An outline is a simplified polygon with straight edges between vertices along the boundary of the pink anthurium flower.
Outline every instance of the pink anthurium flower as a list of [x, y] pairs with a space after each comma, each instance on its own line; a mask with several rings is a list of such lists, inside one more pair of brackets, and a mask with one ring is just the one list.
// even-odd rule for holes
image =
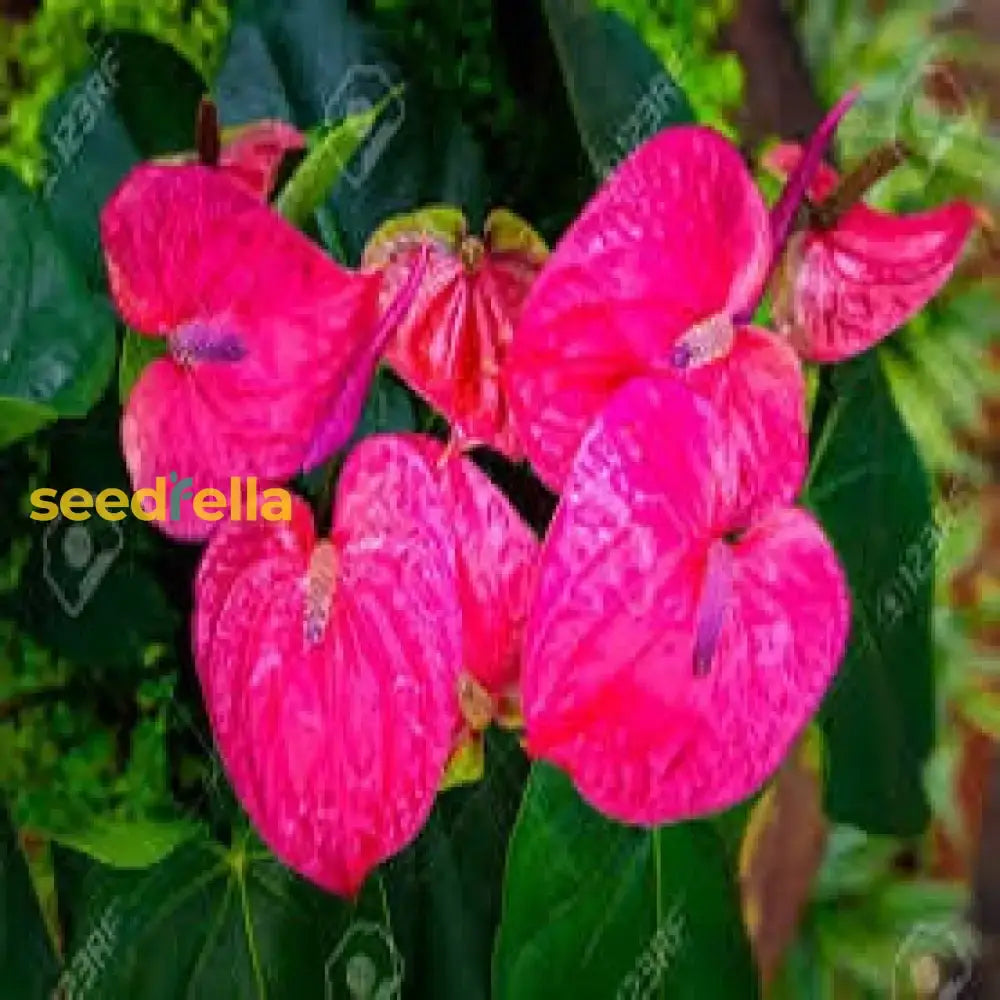
[[[278, 173], [287, 154], [305, 148], [305, 136], [290, 124], [275, 120], [262, 120], [222, 130], [218, 169], [256, 198], [265, 202], [270, 196]], [[181, 165], [198, 163], [198, 153], [192, 152], [160, 159], [158, 163]]]
[[547, 247], [526, 222], [506, 210], [494, 210], [486, 220], [483, 240], [469, 235], [466, 220], [459, 210], [441, 206], [393, 219], [374, 233], [364, 253], [364, 266], [384, 270], [383, 307], [390, 302], [410, 273], [419, 247], [430, 240], [430, 261], [416, 301], [390, 343], [385, 360], [453, 424], [456, 438], [465, 445], [486, 444], [515, 459], [521, 451], [501, 380], [510, 341], [528, 292], [547, 255]]
[[[804, 387], [799, 361], [789, 345], [770, 332], [736, 320], [756, 304], [770, 268], [772, 246], [768, 211], [737, 149], [717, 133], [702, 127], [679, 127], [664, 131], [643, 144], [612, 174], [558, 244], [527, 300], [508, 358], [506, 381], [514, 416], [526, 453], [540, 476], [552, 489], [561, 489], [585, 431], [618, 389], [634, 377], [654, 373], [684, 382], [714, 404], [725, 417], [734, 444], [743, 504], [752, 509], [758, 485], [769, 482], [773, 495], [792, 500], [806, 463]], [[656, 429], [663, 438], [674, 434], [671, 426]]]
[[[125, 322], [142, 334], [165, 338], [169, 353], [147, 365], [127, 400], [122, 429], [123, 450], [134, 487], [152, 487], [158, 477], [192, 477], [194, 490], [213, 488], [228, 492], [230, 477], [256, 477], [263, 482], [280, 482], [322, 460], [348, 439], [360, 414], [367, 382], [399, 310], [390, 308], [384, 323], [378, 323], [379, 275], [345, 271], [286, 222], [214, 167], [144, 165], [133, 171], [102, 210], [101, 229], [112, 295]], [[157, 522], [169, 535], [186, 540], [204, 539], [215, 525], [197, 519], [187, 504], [178, 520]], [[415, 271], [408, 292], [412, 293], [421, 275]]]
[[232, 523], [222, 526], [208, 546], [196, 580], [195, 657], [215, 737], [234, 788], [264, 838], [289, 865], [335, 893], [353, 894], [371, 868], [413, 839], [426, 819], [449, 758], [461, 741], [476, 736], [496, 717], [518, 680], [522, 634], [534, 583], [538, 543], [503, 496], [470, 461], [420, 435], [384, 435], [366, 439], [351, 453], [339, 480], [331, 538], [317, 541], [309, 508], [296, 499], [290, 523]]
[[317, 541], [310, 511], [296, 500], [291, 522], [224, 523], [209, 543], [197, 576], [194, 639], [196, 663], [216, 743], [235, 791], [265, 841], [283, 862], [330, 891], [352, 896], [371, 869], [414, 839], [429, 814], [450, 753], [459, 719], [456, 687], [463, 658], [454, 533], [434, 472], [418, 450], [388, 435], [366, 439], [350, 454], [339, 482], [331, 536]]
[[[791, 238], [777, 277], [773, 311], [777, 327], [806, 359], [823, 362], [837, 361], [859, 354], [882, 340], [916, 314], [944, 285], [952, 273], [975, 222], [975, 209], [964, 202], [955, 202], [927, 211], [899, 216], [876, 210], [858, 201], [825, 226], [816, 219]], [[790, 175], [803, 158], [800, 146], [781, 143], [766, 154], [764, 164], [776, 174]], [[823, 164], [808, 191], [809, 200], [817, 207], [837, 191], [840, 179], [835, 169]]]
[[683, 820], [728, 807], [752, 794], [773, 773], [818, 705], [841, 660], [850, 622], [846, 583], [833, 551], [809, 513], [786, 505], [766, 462], [756, 468], [757, 496], [771, 499], [749, 515], [738, 499], [748, 484], [733, 481], [748, 470], [723, 455], [741, 447], [715, 406], [671, 378], [636, 378], [616, 393], [584, 437], [542, 552], [536, 596], [526, 632], [522, 688], [528, 752], [563, 767], [593, 806], [622, 821], [650, 825]]

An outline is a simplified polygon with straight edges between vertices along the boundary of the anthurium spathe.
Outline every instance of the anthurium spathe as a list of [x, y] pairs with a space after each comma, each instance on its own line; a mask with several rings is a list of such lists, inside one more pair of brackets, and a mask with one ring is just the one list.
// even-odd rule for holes
[[515, 459], [522, 454], [501, 379], [507, 352], [527, 294], [548, 253], [544, 243], [526, 222], [506, 210], [495, 210], [487, 218], [482, 239], [471, 235], [462, 212], [442, 205], [390, 220], [373, 235], [364, 254], [364, 265], [384, 271], [383, 307], [387, 306], [410, 273], [419, 247], [429, 241], [431, 247], [427, 271], [416, 300], [390, 343], [386, 357], [389, 364], [452, 423], [457, 440], [466, 444], [487, 444]]
[[288, 123], [272, 120], [262, 120], [222, 131], [219, 167], [251, 194], [265, 201], [269, 197], [273, 189], [279, 171], [288, 153], [305, 149], [305, 136]]
[[[753, 506], [755, 484], [770, 481], [774, 494], [791, 501], [805, 465], [804, 390], [799, 361], [787, 343], [770, 332], [734, 321], [737, 316], [754, 308], [769, 272], [772, 253], [768, 211], [736, 148], [717, 133], [703, 127], [678, 127], [661, 132], [641, 146], [612, 174], [558, 244], [528, 298], [508, 358], [505, 376], [514, 418], [527, 455], [544, 482], [559, 491], [584, 433], [612, 395], [632, 377], [655, 373], [682, 381], [715, 404], [727, 421], [739, 466], [760, 471], [743, 475], [746, 505]], [[673, 435], [672, 427], [662, 426], [660, 435]]]
[[[472, 461], [428, 436], [408, 435], [402, 439], [422, 455], [437, 478], [455, 535], [457, 575], [463, 623], [463, 671], [468, 679], [459, 686], [460, 706], [466, 716], [489, 715], [489, 722], [517, 706], [523, 632], [533, 594], [539, 544], [534, 534], [503, 494]], [[471, 729], [483, 728], [483, 718], [465, 718]]]
[[542, 552], [536, 597], [526, 633], [522, 685], [528, 752], [563, 767], [593, 806], [622, 821], [652, 825], [681, 820], [724, 808], [752, 794], [772, 774], [817, 707], [840, 662], [849, 628], [847, 587], [833, 550], [809, 513], [787, 505], [767, 481], [768, 464], [756, 468], [758, 509], [749, 516], [735, 499], [746, 486], [732, 481], [738, 464], [724, 455], [737, 445], [713, 404], [671, 379], [635, 378], [615, 395], [584, 437]]
[[354, 894], [371, 868], [409, 843], [424, 823], [440, 784], [459, 722], [456, 688], [463, 656], [454, 531], [433, 469], [420, 452], [398, 437], [367, 438], [350, 454], [339, 480], [331, 536], [317, 540], [309, 507], [296, 499], [291, 522], [224, 524], [207, 547], [196, 581], [194, 635], [196, 663], [215, 739], [235, 791], [264, 839], [285, 863], [334, 893]]
[[[166, 339], [168, 354], [147, 366], [128, 398], [122, 426], [123, 449], [134, 487], [150, 487], [158, 476], [193, 477], [195, 489], [224, 488], [233, 475], [278, 482], [321, 460], [349, 437], [363, 402], [363, 386], [389, 328], [378, 323], [379, 276], [345, 270], [222, 171], [208, 166], [142, 166], [133, 171], [101, 212], [101, 231], [112, 295], [125, 322], [140, 333]], [[212, 527], [183, 507], [180, 521], [158, 522], [167, 532], [184, 539], [203, 539]]]
[[[912, 317], [943, 287], [955, 268], [976, 220], [973, 206], [958, 201], [931, 210], [898, 216], [871, 208], [859, 200], [860, 190], [849, 197], [851, 204], [836, 205], [841, 179], [833, 167], [823, 164], [808, 191], [813, 210], [807, 216], [807, 227], [791, 236], [776, 281], [773, 312], [778, 330], [788, 337], [803, 357], [813, 361], [834, 362], [856, 355], [885, 338]], [[803, 157], [800, 146], [782, 143], [769, 151], [764, 164], [781, 175], [791, 174]]]

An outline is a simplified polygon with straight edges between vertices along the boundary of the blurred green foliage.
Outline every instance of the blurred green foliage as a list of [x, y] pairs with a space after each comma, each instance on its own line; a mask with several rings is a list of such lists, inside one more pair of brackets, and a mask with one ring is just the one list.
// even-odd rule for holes
[[41, 143], [42, 115], [47, 106], [87, 62], [88, 55], [104, 33], [116, 30], [134, 29], [173, 45], [207, 76], [212, 72], [222, 54], [229, 18], [226, 0], [46, 0], [37, 14], [25, 24], [0, 24], [0, 108], [5, 110], [0, 122], [0, 163], [7, 163], [29, 183], [39, 180], [44, 152]]

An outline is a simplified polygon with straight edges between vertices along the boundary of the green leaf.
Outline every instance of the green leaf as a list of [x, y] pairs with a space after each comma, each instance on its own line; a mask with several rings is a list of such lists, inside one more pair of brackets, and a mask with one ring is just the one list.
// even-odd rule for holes
[[537, 764], [533, 770], [511, 843], [505, 883], [503, 916], [494, 959], [494, 983], [496, 1000], [530, 1000], [558, 995], [564, 984], [572, 982], [574, 998], [600, 1000], [617, 996], [696, 998], [711, 996], [749, 998], [759, 996], [759, 983], [743, 927], [737, 892], [725, 846], [710, 823], [686, 823], [652, 831], [619, 825], [598, 814], [582, 801], [566, 776], [547, 765]]
[[32, 434], [46, 425], [58, 419], [58, 412], [49, 406], [31, 401], [0, 395], [0, 449]]
[[295, 170], [276, 202], [276, 209], [293, 225], [302, 227], [330, 195], [350, 162], [386, 108], [392, 103], [401, 100], [401, 86], [385, 95], [377, 105], [359, 114], [349, 116], [329, 130], [319, 141]]
[[0, 980], [5, 1000], [38, 1000], [49, 995], [56, 979], [58, 966], [39, 906], [39, 902], [6, 808], [0, 802]]
[[133, 387], [148, 364], [157, 358], [163, 356], [168, 352], [165, 338], [142, 335], [130, 329], [125, 329], [119, 362], [118, 383], [120, 401], [124, 404], [127, 400]]
[[[374, 35], [349, 8], [346, 0], [243, 0], [234, 13], [228, 52], [212, 89], [225, 124], [237, 124], [261, 118], [276, 118], [292, 122], [303, 130], [337, 122], [363, 109], [375, 110], [401, 82], [399, 70], [374, 43]], [[392, 98], [349, 164], [330, 200], [347, 262], [356, 263], [370, 233], [385, 219], [424, 203], [462, 204], [474, 217], [482, 217], [486, 194], [482, 153], [454, 112], [441, 110], [430, 95], [408, 88], [396, 101]]]
[[544, 0], [543, 4], [569, 97], [582, 139], [596, 173], [601, 177], [637, 146], [664, 127], [695, 121], [693, 112], [685, 94], [633, 27], [615, 12], [597, 9], [591, 0]]
[[209, 1000], [221, 998], [348, 997], [343, 985], [351, 957], [368, 955], [370, 972], [384, 980], [395, 975], [385, 904], [378, 879], [370, 879], [355, 905], [319, 890], [282, 866], [250, 836], [238, 834], [231, 847], [203, 839], [181, 846], [155, 867], [140, 872], [109, 869], [71, 851], [55, 848], [56, 873], [60, 915], [66, 935], [67, 974], [77, 986], [84, 975], [82, 956], [90, 957], [90, 998], [166, 1000], [178, 997]]
[[198, 827], [190, 820], [178, 819], [160, 821], [149, 819], [121, 820], [109, 817], [96, 817], [89, 823], [80, 825], [69, 831], [45, 832], [54, 842], [88, 856], [101, 864], [114, 868], [131, 869], [147, 868], [162, 860], [182, 843], [192, 838], [197, 833]]
[[911, 835], [923, 830], [930, 816], [921, 778], [933, 742], [934, 702], [931, 631], [933, 567], [939, 536], [932, 514], [928, 479], [918, 453], [895, 406], [875, 353], [825, 371], [812, 431], [813, 462], [804, 500], [821, 521], [846, 570], [852, 598], [852, 631], [845, 659], [823, 706], [821, 719], [826, 739], [825, 810], [834, 821], [853, 824], [872, 833]]
[[480, 782], [440, 794], [428, 822], [415, 843], [382, 868], [396, 937], [405, 958], [407, 995], [438, 1000], [490, 1000], [490, 961], [501, 912], [501, 889], [509, 839], [523, 791], [528, 762], [511, 734], [491, 730], [486, 737], [486, 771]]
[[46, 178], [42, 190], [50, 205], [59, 230], [95, 287], [104, 282], [97, 223], [102, 206], [133, 166], [146, 159], [192, 149], [197, 105], [207, 86], [195, 68], [171, 46], [135, 32], [116, 32], [103, 36], [93, 59], [78, 81], [47, 108], [43, 137], [49, 152]]
[[48, 216], [29, 191], [8, 171], [0, 169], [0, 227], [4, 248], [0, 268], [0, 444], [8, 444], [59, 416], [82, 417], [97, 399], [110, 376], [114, 349], [114, 326], [109, 310], [92, 295], [53, 231]]

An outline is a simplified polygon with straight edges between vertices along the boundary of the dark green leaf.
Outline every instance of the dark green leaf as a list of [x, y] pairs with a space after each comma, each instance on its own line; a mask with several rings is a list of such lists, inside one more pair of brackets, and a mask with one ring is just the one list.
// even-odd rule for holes
[[5, 807], [0, 802], [0, 979], [4, 1000], [41, 1000], [49, 995], [57, 976], [58, 966], [40, 910], [37, 896]]
[[206, 86], [197, 71], [172, 47], [135, 32], [117, 32], [104, 36], [90, 64], [77, 82], [47, 108], [44, 138], [49, 154], [44, 192], [63, 236], [96, 287], [103, 276], [98, 235], [99, 210], [134, 164], [153, 157], [193, 149], [196, 108]]
[[694, 121], [694, 115], [686, 96], [636, 30], [616, 12], [598, 9], [593, 0], [544, 0], [545, 11], [580, 134], [596, 173], [601, 177], [644, 140], [666, 127]]
[[709, 823], [687, 823], [652, 831], [619, 825], [601, 816], [582, 801], [567, 777], [545, 764], [534, 766], [510, 847], [504, 892], [503, 917], [493, 965], [496, 1000], [531, 1000], [556, 996], [565, 984], [572, 983], [573, 996], [585, 1000], [624, 996], [699, 998], [709, 996], [751, 998], [759, 995], [759, 984], [742, 923], [737, 892], [724, 843]]
[[0, 445], [7, 444], [58, 416], [83, 416], [97, 399], [110, 376], [114, 350], [114, 327], [110, 312], [91, 293], [52, 229], [48, 216], [29, 191], [8, 171], [0, 169], [0, 240], [4, 246], [0, 262]]
[[825, 371], [814, 423], [812, 468], [805, 498], [823, 524], [846, 570], [852, 597], [852, 629], [848, 652], [822, 710], [827, 753], [825, 791], [827, 813], [836, 821], [855, 825], [873, 833], [908, 835], [923, 831], [929, 816], [921, 775], [932, 745], [934, 705], [931, 630], [933, 566], [939, 535], [932, 513], [928, 479], [918, 453], [899, 416], [875, 353]]
[[383, 367], [377, 373], [366, 401], [364, 409], [353, 439], [354, 443], [374, 434], [411, 432], [418, 429], [411, 392], [387, 369]]
[[525, 758], [513, 737], [505, 733], [489, 733], [487, 740], [485, 777], [477, 784], [454, 789], [440, 795], [429, 821], [416, 842], [386, 866], [384, 874], [396, 938], [406, 959], [405, 997], [441, 1000], [490, 1000], [490, 968], [493, 945], [500, 918], [501, 890], [508, 843], [523, 791], [527, 767]]
[[231, 847], [202, 839], [183, 845], [154, 867], [140, 872], [109, 869], [69, 850], [55, 848], [60, 915], [66, 935], [67, 972], [77, 984], [84, 974], [82, 955], [90, 958], [92, 982], [87, 997], [114, 1000], [130, 997], [152, 1000], [241, 998], [328, 997], [347, 1000], [346, 976], [368, 972], [385, 981], [398, 974], [382, 891], [377, 878], [370, 879], [355, 905], [318, 890], [279, 864], [253, 837], [239, 835]]
[[344, 0], [245, 0], [236, 11], [228, 52], [213, 89], [224, 121], [231, 125], [266, 117], [285, 119], [304, 129], [339, 122], [348, 115], [374, 107], [402, 83], [405, 88], [398, 100], [391, 101], [348, 166], [331, 200], [349, 262], [356, 262], [369, 235], [384, 219], [427, 203], [460, 204], [475, 216], [482, 214], [484, 195], [481, 153], [455, 115], [442, 113], [429, 96], [409, 87]]

